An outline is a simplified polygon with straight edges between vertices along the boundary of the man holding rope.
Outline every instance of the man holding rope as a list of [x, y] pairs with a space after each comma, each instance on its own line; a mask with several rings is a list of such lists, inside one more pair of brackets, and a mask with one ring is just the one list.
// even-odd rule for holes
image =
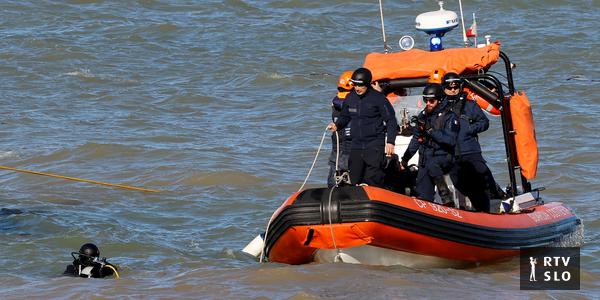
[[329, 124], [328, 128], [333, 132], [342, 129], [351, 124], [351, 137], [352, 141], [349, 162], [350, 182], [355, 185], [364, 184], [383, 187], [385, 174], [383, 169], [386, 155], [391, 156], [394, 152], [394, 146], [398, 126], [393, 108], [384, 95], [378, 91], [379, 87], [377, 82], [372, 83], [372, 74], [367, 68], [358, 68], [352, 75], [351, 80], [354, 88], [347, 96], [343, 104], [341, 113], [337, 121]]

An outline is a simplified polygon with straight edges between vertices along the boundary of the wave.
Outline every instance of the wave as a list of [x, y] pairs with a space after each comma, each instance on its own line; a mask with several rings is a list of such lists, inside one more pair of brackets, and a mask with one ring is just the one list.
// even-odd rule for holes
[[211, 186], [239, 186], [243, 187], [254, 186], [264, 186], [268, 180], [262, 177], [240, 171], [235, 171], [220, 171], [197, 175], [193, 175], [183, 179], [178, 183], [190, 186], [196, 185]]

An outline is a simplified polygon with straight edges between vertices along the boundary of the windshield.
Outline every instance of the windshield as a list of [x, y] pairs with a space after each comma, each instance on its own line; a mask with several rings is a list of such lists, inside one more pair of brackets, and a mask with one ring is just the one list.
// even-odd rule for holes
[[401, 129], [399, 134], [406, 136], [412, 135], [412, 131], [408, 129], [410, 129], [410, 123], [411, 117], [416, 116], [423, 110], [424, 106], [421, 95], [416, 95], [412, 96], [398, 96], [392, 104], [394, 108], [395, 112], [396, 119]]

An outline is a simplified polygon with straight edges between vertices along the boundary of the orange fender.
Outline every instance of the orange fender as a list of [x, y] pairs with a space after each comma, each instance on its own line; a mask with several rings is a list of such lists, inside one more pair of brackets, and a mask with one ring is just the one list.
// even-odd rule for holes
[[538, 150], [535, 132], [535, 126], [530, 103], [525, 92], [517, 92], [510, 98], [510, 108], [513, 127], [515, 134], [515, 143], [517, 155], [517, 159], [520, 166], [522, 175], [527, 179], [530, 180], [536, 177], [538, 158]]
[[469, 100], [476, 101], [476, 102], [482, 109], [483, 110], [494, 116], [500, 116], [501, 112], [498, 108], [495, 107], [476, 93], [467, 88], [464, 88], [464, 90], [467, 94], [467, 99]]

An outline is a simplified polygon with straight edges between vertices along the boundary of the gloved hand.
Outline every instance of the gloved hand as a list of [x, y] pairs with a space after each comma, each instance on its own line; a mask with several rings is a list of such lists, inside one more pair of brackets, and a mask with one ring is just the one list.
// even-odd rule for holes
[[400, 163], [401, 170], [403, 170], [407, 169], [408, 165], [408, 162], [406, 160], [402, 159], [401, 158]]
[[426, 130], [424, 134], [427, 136], [431, 136], [432, 133], [434, 129], [433, 128], [430, 128], [426, 129]]

